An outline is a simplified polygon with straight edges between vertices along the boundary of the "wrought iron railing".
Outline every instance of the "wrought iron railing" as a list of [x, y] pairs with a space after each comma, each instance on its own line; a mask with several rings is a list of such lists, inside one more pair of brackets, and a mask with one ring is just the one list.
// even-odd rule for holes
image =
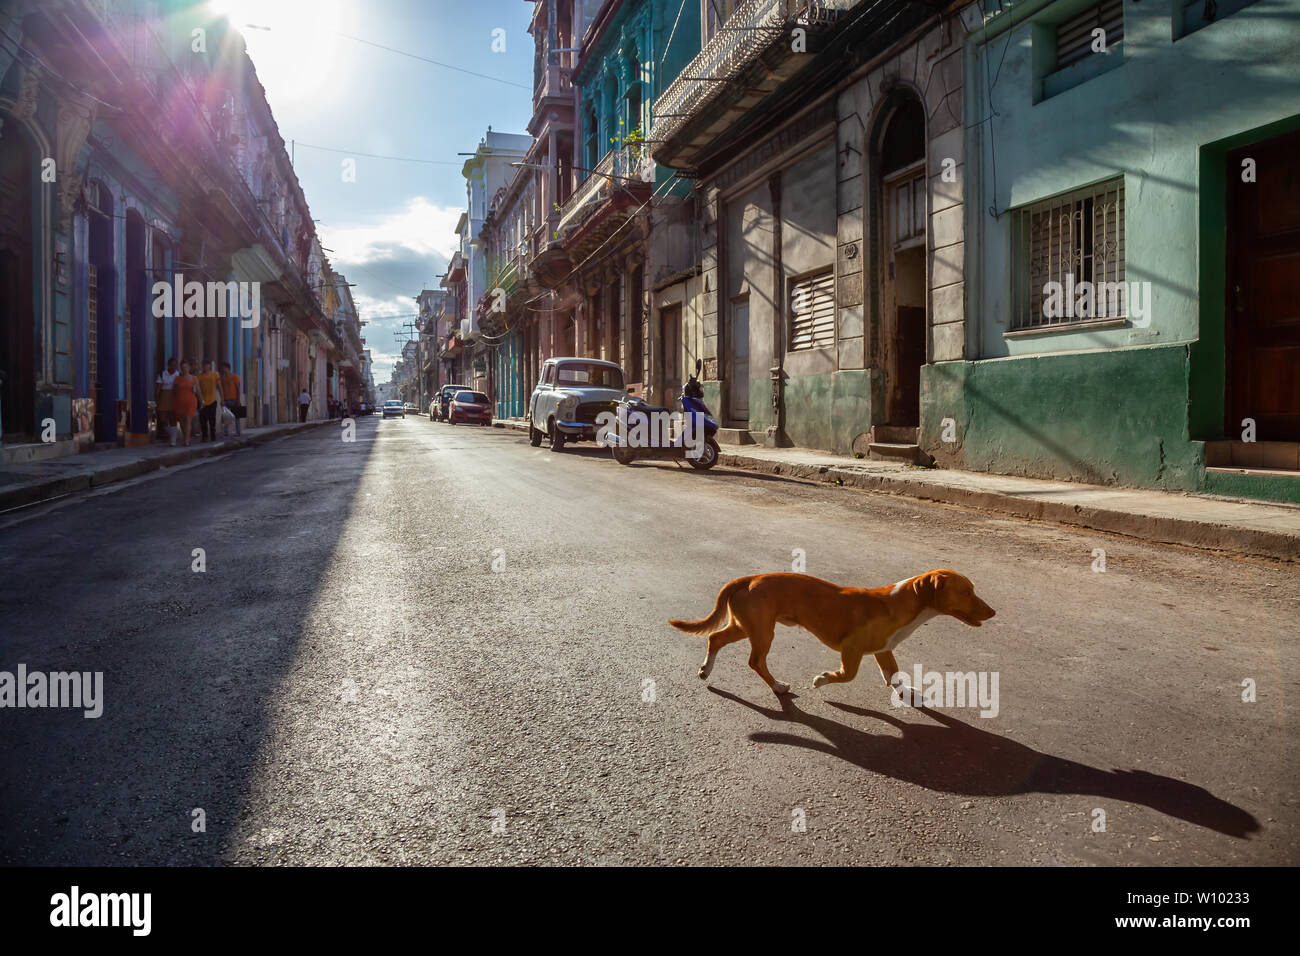
[[662, 142], [672, 138], [691, 118], [702, 113], [728, 81], [733, 79], [765, 49], [796, 26], [823, 28], [833, 25], [839, 14], [863, 0], [743, 0], [701, 51], [683, 70], [654, 103], [654, 124], [648, 138], [656, 142]]
[[562, 207], [558, 228], [561, 232], [569, 225], [581, 217], [589, 203], [602, 200], [608, 196], [612, 190], [623, 184], [635, 182], [649, 182], [653, 180], [653, 167], [644, 144], [637, 143], [610, 150], [597, 164]]

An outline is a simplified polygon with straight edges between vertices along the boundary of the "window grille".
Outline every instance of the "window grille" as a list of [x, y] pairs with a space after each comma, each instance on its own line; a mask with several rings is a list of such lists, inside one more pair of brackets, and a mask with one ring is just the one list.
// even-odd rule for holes
[[[1056, 326], [1099, 318], [1126, 318], [1127, 306], [1125, 279], [1123, 179], [1116, 179], [1040, 202], [1014, 212], [1013, 228], [1018, 252], [1019, 289], [1012, 330]], [[1078, 315], [1073, 308], [1046, 309], [1053, 283], [1061, 296], [1068, 297], [1085, 281], [1092, 283], [1096, 292], [1091, 314]]]
[[88, 380], [92, 385], [98, 383], [97, 359], [97, 326], [98, 298], [97, 277], [98, 267], [92, 263], [88, 268], [88, 320], [87, 329], [88, 333], [87, 348], [89, 362], [88, 373]]

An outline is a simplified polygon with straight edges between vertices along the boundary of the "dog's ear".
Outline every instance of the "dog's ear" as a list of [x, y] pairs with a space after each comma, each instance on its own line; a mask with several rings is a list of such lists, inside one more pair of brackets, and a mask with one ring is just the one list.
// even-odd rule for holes
[[933, 600], [942, 582], [941, 578], [934, 570], [917, 576], [913, 581], [912, 588], [917, 595], [923, 600]]

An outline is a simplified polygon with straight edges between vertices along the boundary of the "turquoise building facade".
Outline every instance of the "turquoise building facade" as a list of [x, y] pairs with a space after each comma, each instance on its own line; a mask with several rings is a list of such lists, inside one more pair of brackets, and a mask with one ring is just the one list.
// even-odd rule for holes
[[[923, 368], [922, 441], [939, 464], [1005, 473], [1298, 501], [1300, 486], [1300, 244], [1300, 2], [1293, 0], [1218, 3], [1058, 0], [987, 5], [985, 23], [966, 40], [966, 156], [956, 187], [966, 191], [966, 337], [964, 360], [937, 362]], [[1070, 272], [1072, 281], [1125, 282], [1126, 303], [1084, 315], [1052, 315], [1045, 288]]]

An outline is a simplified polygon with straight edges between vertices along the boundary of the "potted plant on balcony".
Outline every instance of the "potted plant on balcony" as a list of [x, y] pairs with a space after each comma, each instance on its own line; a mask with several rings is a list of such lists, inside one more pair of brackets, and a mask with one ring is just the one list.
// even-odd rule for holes
[[627, 150], [629, 172], [639, 170], [645, 152], [645, 137], [639, 124], [627, 134], [623, 144]]

